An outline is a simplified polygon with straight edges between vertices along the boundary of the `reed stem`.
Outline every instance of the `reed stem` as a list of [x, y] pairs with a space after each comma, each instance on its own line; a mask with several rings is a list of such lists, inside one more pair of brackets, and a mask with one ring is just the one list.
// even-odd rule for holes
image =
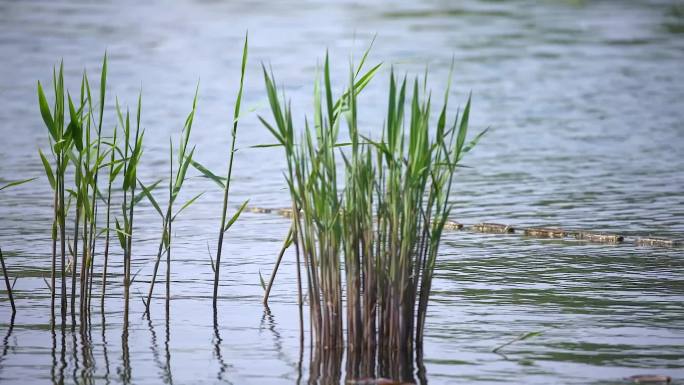
[[216, 260], [214, 266], [213, 306], [215, 312], [217, 308], [218, 292], [220, 273], [220, 265], [222, 253], [224, 236], [228, 228], [227, 215], [228, 203], [235, 151], [235, 147], [237, 135], [238, 121], [243, 90], [246, 64], [247, 59], [248, 37], [247, 35], [244, 42], [239, 89], [235, 105], [233, 117], [233, 121], [231, 133], [231, 143], [229, 155], [227, 176], [225, 181], [223, 202], [217, 249]]
[[5, 282], [12, 310], [12, 319], [16, 313], [16, 309], [12, 290], [12, 286], [10, 283], [4, 259], [1, 248], [0, 251], [0, 261], [2, 268]]
[[293, 240], [293, 230], [294, 229], [290, 228], [280, 251], [277, 258], [276, 263], [265, 290], [263, 301], [264, 306], [268, 306], [268, 301], [271, 289], [273, 284], [283, 256], [285, 252], [291, 244]]

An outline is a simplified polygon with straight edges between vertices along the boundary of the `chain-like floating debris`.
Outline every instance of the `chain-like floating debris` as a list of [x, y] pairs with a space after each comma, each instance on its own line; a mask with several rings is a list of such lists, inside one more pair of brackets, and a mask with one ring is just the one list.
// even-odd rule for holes
[[[588, 242], [617, 244], [625, 242], [625, 238], [621, 235], [617, 234], [608, 234], [585, 231], [567, 230], [560, 228], [531, 227], [522, 229], [522, 233], [526, 236], [542, 238], [554, 238], [558, 239], [562, 238], [571, 237]], [[503, 224], [491, 223], [479, 223], [471, 226], [467, 226], [456, 221], [446, 221], [444, 226], [445, 230], [468, 230], [482, 233], [503, 234], [515, 233], [516, 229], [512, 226]], [[633, 238], [631, 236], [627, 242], [641, 246], [662, 247], [680, 247], [684, 246], [684, 241], [680, 240], [649, 237], [643, 237]], [[291, 208], [274, 208], [250, 207], [249, 210], [255, 213], [273, 213], [284, 217], [291, 218], [293, 212]]]

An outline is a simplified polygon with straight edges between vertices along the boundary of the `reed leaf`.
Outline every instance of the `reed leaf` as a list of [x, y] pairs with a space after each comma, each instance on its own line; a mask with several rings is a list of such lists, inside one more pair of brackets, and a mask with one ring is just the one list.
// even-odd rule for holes
[[[14, 181], [8, 183], [3, 186], [0, 187], [0, 191], [10, 187], [16, 186], [30, 182], [38, 178], [36, 177], [27, 179], [22, 180]], [[51, 184], [51, 187], [52, 185], [54, 190], [54, 178]]]
[[242, 204], [229, 220], [227, 222], [223, 230], [225, 232], [227, 232], [230, 228], [237, 220], [246, 207], [249, 201], [249, 199], [245, 201]]

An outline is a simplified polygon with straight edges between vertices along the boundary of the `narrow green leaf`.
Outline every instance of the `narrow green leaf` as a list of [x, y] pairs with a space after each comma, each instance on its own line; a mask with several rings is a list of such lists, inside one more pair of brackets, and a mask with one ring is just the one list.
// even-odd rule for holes
[[284, 145], [280, 143], [276, 143], [274, 144], [262, 144], [250, 146], [249, 148], [268, 148], [277, 147], [281, 147]]
[[200, 197], [205, 193], [203, 192], [201, 192], [186, 202], [176, 213], [172, 218], [172, 221], [185, 209], [191, 205]]
[[365, 51], [360, 61], [356, 71], [354, 75], [355, 79], [359, 74], [362, 69], [369, 54], [373, 46], [377, 36], [377, 34], [375, 34], [372, 39], [369, 45]]
[[218, 176], [213, 173], [208, 169], [196, 161], [192, 159], [191, 163], [194, 168], [204, 175], [204, 177], [208, 178], [212, 180], [216, 183], [223, 189], [225, 189], [225, 185], [223, 181], [226, 178], [222, 178]]
[[154, 207], [163, 220], [164, 216], [157, 202], [151, 193], [151, 191], [162, 181], [159, 180], [152, 184], [149, 188], [146, 186], [138, 179], [138, 183], [142, 189], [143, 195], [137, 195], [136, 200], [144, 195]]
[[67, 131], [69, 132], [74, 144], [79, 152], [83, 150], [83, 129], [80, 120], [79, 116], [79, 112], [76, 111], [69, 93], [67, 93], [67, 97], [70, 117], [70, 123], [68, 124]]
[[38, 91], [39, 104], [41, 115], [45, 124], [48, 129], [50, 134], [55, 141], [61, 140], [54, 126], [54, 123], [50, 109], [48, 104], [40, 81], [38, 81], [37, 89]]
[[180, 191], [183, 184], [185, 180], [186, 173], [189, 166], [192, 161], [195, 149], [195, 147], [193, 147], [188, 156], [184, 160], [181, 165], [176, 178], [174, 188], [173, 187], [172, 199], [175, 200], [175, 198]]
[[267, 122], [260, 116], [258, 116], [258, 118], [261, 122], [272, 134], [280, 143], [281, 145], [285, 145], [285, 141], [282, 135], [277, 131]]
[[464, 144], [465, 144], [465, 140], [467, 133], [468, 128], [469, 116], [471, 101], [471, 97], [469, 96], [467, 103], [462, 115], [457, 136], [455, 153], [456, 151], [456, 158], [457, 160], [461, 158]]
[[56, 184], [54, 175], [49, 162], [45, 156], [39, 148], [39, 153], [46, 175], [53, 190], [56, 188]]
[[486, 128], [486, 129], [476, 135], [476, 137], [471, 140], [463, 149], [463, 153], [467, 153], [468, 152], [474, 148], [480, 140], [489, 130], [489, 128]]
[[[137, 205], [145, 196], [144, 194], [137, 194], [132, 202], [133, 206]], [[154, 190], [161, 181], [162, 180], [158, 180], [152, 184], [148, 187], [148, 189], [150, 192]]]
[[266, 289], [266, 285], [261, 273], [260, 269], [258, 273], [259, 273], [260, 284], [263, 290], [265, 291]]
[[233, 215], [227, 223], [223, 231], [225, 232], [236, 222], [240, 215], [242, 213], [249, 201], [250, 200], [246, 200], [240, 207], [237, 212]]
[[112, 169], [112, 173], [110, 175], [110, 180], [113, 181], [114, 181], [119, 173], [122, 169], [124, 165], [124, 163], [122, 162], [120, 163]]
[[248, 32], [246, 32], [244, 43], [243, 50], [241, 65], [241, 73], [239, 89], [234, 109], [234, 132], [237, 126], [237, 119], [240, 113], [240, 109], [243, 91], [243, 86], [244, 82], [246, 65], [248, 54]]
[[[32, 178], [23, 180], [15, 181], [9, 183], [1, 187], [0, 186], [0, 191], [6, 188], [7, 188], [20, 185], [34, 180], [38, 178], [36, 177]], [[54, 178], [51, 182], [51, 186], [53, 186]]]
[[127, 234], [123, 231], [120, 225], [118, 218], [115, 219], [116, 224], [116, 228], [115, 228], [118, 239], [122, 250], [126, 250], [126, 238]]
[[208, 254], [210, 258], [210, 262], [213, 273], [214, 272], [216, 271], [215, 269], [215, 265], [214, 260], [209, 247], [209, 243], [207, 241], [207, 248]]
[[529, 332], [522, 335], [519, 339], [520, 341], [524, 340], [541, 335], [544, 333], [540, 331], [535, 331], [537, 332]]
[[100, 84], [100, 108], [99, 123], [99, 127], [103, 126], [102, 125], [103, 114], [105, 101], [106, 86], [107, 72], [107, 52], [105, 51], [101, 73]]

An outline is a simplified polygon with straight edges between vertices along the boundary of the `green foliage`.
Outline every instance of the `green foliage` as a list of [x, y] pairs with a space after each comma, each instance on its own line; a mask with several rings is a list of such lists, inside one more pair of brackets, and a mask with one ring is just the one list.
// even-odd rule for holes
[[[378, 72], [380, 63], [363, 73], [362, 67], [368, 56], [368, 49], [357, 68], [350, 68], [348, 88], [338, 97], [334, 98], [330, 72], [330, 61], [327, 53], [324, 60], [322, 82], [317, 78], [314, 84], [314, 106], [311, 124], [306, 119], [299, 141], [295, 142], [295, 130], [289, 101], [280, 98], [274, 75], [263, 68], [263, 75], [272, 115], [272, 123], [262, 117], [258, 118], [284, 149], [288, 167], [286, 178], [293, 205], [293, 227], [305, 260], [314, 334], [321, 346], [338, 346], [342, 341], [342, 314], [346, 311], [347, 346], [363, 343], [364, 339], [378, 337], [378, 358], [390, 359], [396, 351], [412, 351], [413, 344], [421, 344], [434, 269], [443, 228], [451, 209], [449, 198], [453, 177], [464, 154], [478, 142], [484, 132], [466, 144], [470, 110], [470, 97], [461, 116], [457, 115], [447, 128], [448, 86], [436, 124], [431, 121], [432, 100], [430, 95], [416, 78], [409, 87], [406, 77], [399, 81], [392, 71], [389, 81], [387, 116], [381, 137], [374, 139], [361, 133], [358, 126], [358, 95]], [[343, 143], [338, 140], [341, 121], [345, 121], [351, 143]], [[375, 358], [374, 352], [367, 352], [369, 356], [348, 358], [358, 363]], [[342, 308], [342, 292], [346, 293], [346, 310]], [[344, 178], [344, 188], [340, 188], [339, 178]], [[344, 176], [337, 176], [341, 164]], [[359, 352], [363, 349], [359, 346], [351, 349]]]

